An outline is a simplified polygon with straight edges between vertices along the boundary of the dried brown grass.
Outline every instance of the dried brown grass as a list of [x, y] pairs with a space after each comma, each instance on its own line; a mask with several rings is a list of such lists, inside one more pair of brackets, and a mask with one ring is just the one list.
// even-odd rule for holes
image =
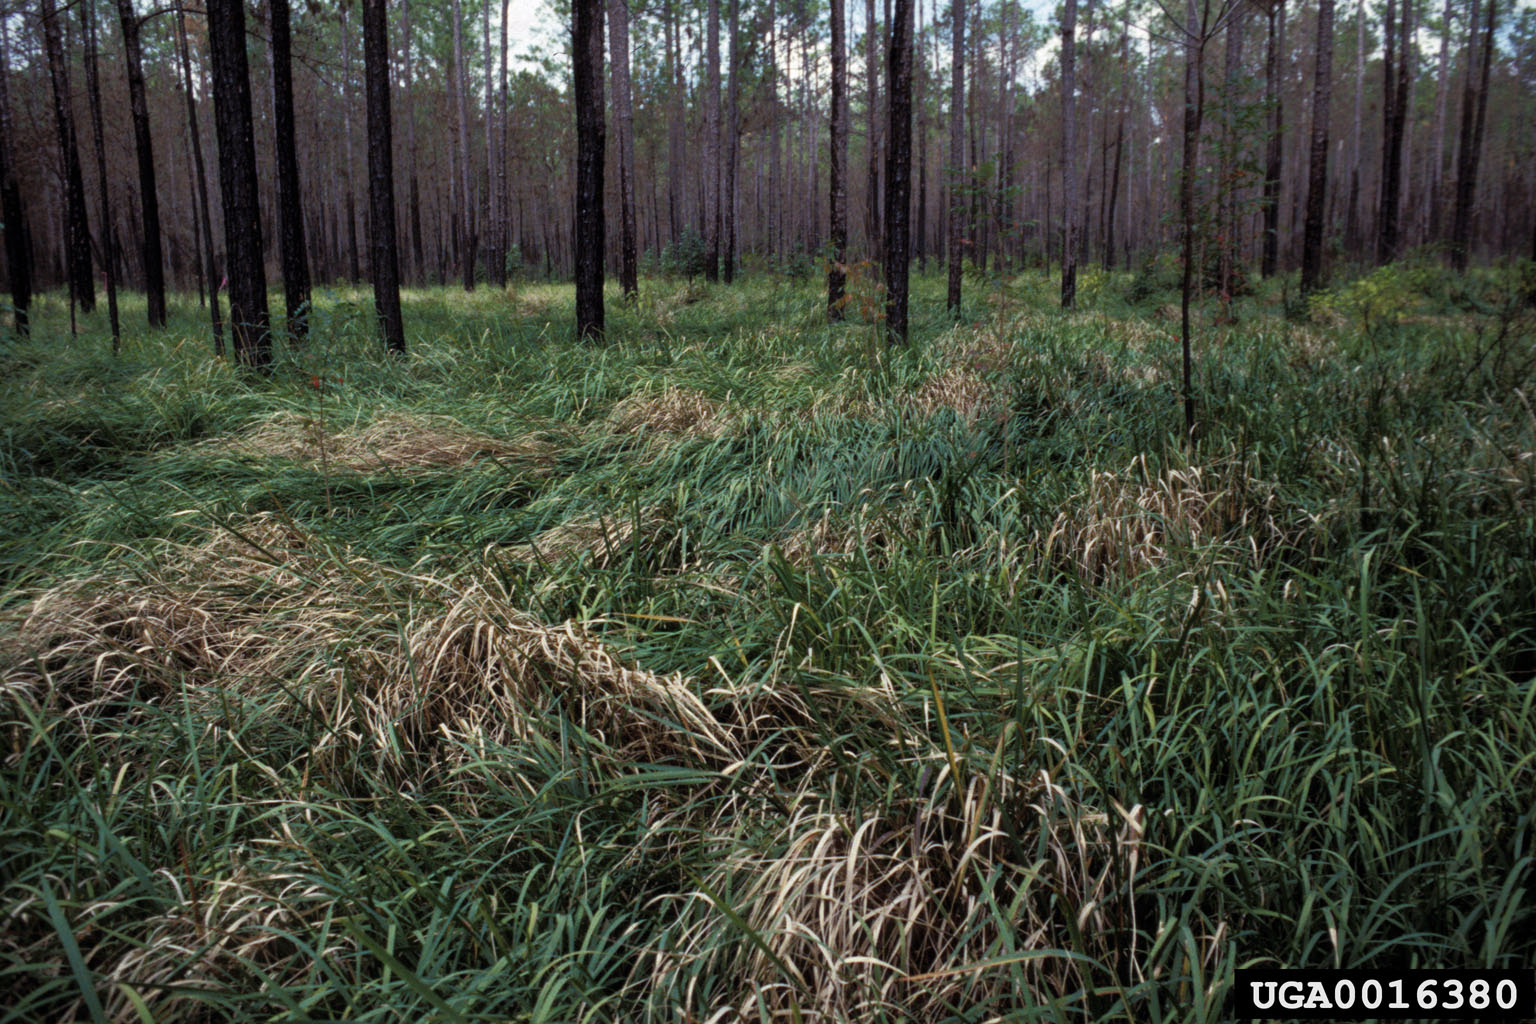
[[[882, 1018], [935, 1020], [965, 1005], [1025, 1005], [1015, 981], [1021, 974], [1040, 997], [1081, 987], [1080, 969], [1070, 958], [1039, 954], [1048, 950], [1077, 949], [1113, 969], [1136, 962], [1134, 902], [1128, 887], [1140, 862], [1145, 813], [1139, 806], [1110, 815], [1084, 809], [1044, 772], [1026, 782], [962, 769], [962, 786], [950, 787], [951, 766], [935, 753], [932, 791], [894, 799], [884, 811], [852, 819], [829, 800], [806, 799], [768, 841], [724, 855], [704, 881], [712, 893], [730, 893], [732, 908], [765, 945], [709, 941], [709, 934], [734, 927], [702, 889], [691, 895], [675, 950], [655, 952], [637, 967], [659, 991], [680, 992], [683, 1012], [704, 1019], [715, 1007], [692, 1005], [690, 992], [673, 979], [700, 971], [699, 956], [732, 961], [708, 966], [741, 978], [732, 999], [730, 1019], [845, 1021]], [[994, 962], [1008, 953], [1017, 958], [1008, 965]]]
[[205, 442], [207, 447], [268, 458], [280, 458], [300, 462], [312, 468], [360, 473], [394, 470], [461, 467], [480, 460], [510, 459], [525, 464], [543, 467], [552, 464], [557, 449], [553, 442], [534, 436], [508, 440], [477, 433], [449, 417], [387, 412], [360, 429], [328, 429], [323, 419], [306, 413], [286, 412], [272, 416], [252, 430], [242, 434]]
[[731, 419], [720, 405], [696, 390], [669, 385], [660, 391], [641, 389], [618, 402], [607, 417], [605, 425], [610, 432], [637, 435], [652, 433], [674, 435], [686, 433], [719, 436], [729, 428]]
[[1257, 478], [1251, 461], [1229, 459], [1204, 466], [1170, 467], [1154, 472], [1140, 455], [1121, 473], [1092, 471], [1087, 488], [1059, 512], [1043, 543], [1046, 554], [1071, 567], [1084, 578], [1099, 583], [1129, 580], [1144, 571], [1167, 565], [1175, 554], [1228, 540], [1256, 564], [1274, 547], [1300, 539], [1283, 522], [1275, 485]]

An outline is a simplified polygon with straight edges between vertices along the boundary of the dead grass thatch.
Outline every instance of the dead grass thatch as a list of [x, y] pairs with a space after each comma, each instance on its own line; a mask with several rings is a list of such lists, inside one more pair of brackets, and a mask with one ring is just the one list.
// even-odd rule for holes
[[691, 433], [718, 437], [728, 428], [730, 421], [724, 409], [701, 393], [692, 389], [669, 386], [659, 391], [639, 390], [617, 403], [607, 417], [606, 428], [614, 434], [641, 435], [648, 433], [675, 434]]
[[305, 413], [287, 412], [270, 417], [254, 429], [240, 435], [217, 439], [205, 444], [223, 450], [300, 462], [312, 468], [361, 473], [388, 470], [459, 467], [484, 459], [508, 459], [539, 466], [551, 465], [557, 446], [536, 436], [509, 440], [478, 434], [449, 417], [387, 412], [360, 429], [328, 430], [323, 420]]

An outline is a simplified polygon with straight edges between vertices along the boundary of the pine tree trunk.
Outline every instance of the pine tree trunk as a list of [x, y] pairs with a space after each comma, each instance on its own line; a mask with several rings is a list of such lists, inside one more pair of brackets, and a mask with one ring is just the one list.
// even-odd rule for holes
[[[80, 11], [83, 28], [85, 68], [99, 186], [103, 257], [108, 302], [109, 322], [114, 357], [120, 353], [121, 338], [117, 291], [114, 231], [103, 132], [101, 100], [97, 64], [96, 20], [93, 0], [84, 0]], [[162, 319], [163, 323], [163, 287], [162, 283]]]
[[1194, 272], [1194, 203], [1200, 129], [1203, 116], [1203, 69], [1205, 37], [1195, 0], [1187, 0], [1185, 23], [1183, 27], [1184, 44], [1183, 151], [1179, 180], [1180, 213], [1182, 225], [1181, 324], [1182, 385], [1186, 443], [1192, 447], [1195, 441], [1196, 409], [1192, 377], [1192, 345], [1191, 308]]
[[459, 213], [461, 225], [460, 242], [460, 267], [465, 291], [473, 291], [475, 287], [475, 261], [478, 248], [474, 222], [475, 215], [469, 142], [468, 101], [469, 84], [462, 40], [462, 10], [460, 0], [452, 0], [452, 31], [454, 72], [452, 78], [453, 97], [457, 118], [459, 151], [458, 156], [460, 177]]
[[207, 0], [210, 56], [213, 68], [213, 91], [228, 269], [231, 326], [237, 360], [248, 367], [266, 368], [271, 362], [271, 346], [258, 197], [251, 100], [242, 0]]
[[1283, 147], [1283, 101], [1280, 84], [1285, 14], [1285, 0], [1271, 0], [1267, 11], [1268, 23], [1267, 35], [1265, 100], [1270, 116], [1262, 196], [1263, 218], [1263, 243], [1260, 272], [1264, 278], [1272, 277], [1278, 269], [1280, 203]]
[[[1398, 244], [1398, 221], [1407, 84], [1406, 76], [1399, 72], [1407, 70], [1406, 52], [1397, 53], [1396, 23], [1397, 9], [1395, 0], [1387, 0], [1384, 31], [1385, 56], [1382, 89], [1384, 101], [1382, 172], [1376, 251], [1376, 265], [1383, 265], [1395, 258]], [[1406, 8], [1403, 12], [1403, 24], [1407, 27], [1408, 17]]]
[[737, 210], [740, 139], [739, 22], [739, 0], [730, 0], [729, 15], [729, 28], [730, 36], [728, 54], [729, 71], [726, 162], [723, 205], [724, 237], [722, 276], [726, 284], [734, 281], [737, 246]]
[[1426, 231], [1430, 238], [1437, 239], [1441, 236], [1444, 204], [1444, 156], [1449, 87], [1449, 45], [1453, 12], [1453, 0], [1445, 0], [1441, 29], [1437, 73], [1436, 98], [1436, 113], [1431, 147], [1429, 180], [1427, 184], [1429, 209]]
[[830, 153], [829, 219], [832, 248], [827, 280], [828, 296], [827, 300], [828, 320], [835, 322], [843, 320], [843, 301], [846, 281], [847, 239], [847, 187], [848, 129], [847, 60], [844, 0], [830, 0], [831, 68]]
[[1466, 86], [1463, 94], [1461, 142], [1458, 158], [1458, 171], [1450, 253], [1453, 269], [1463, 273], [1468, 267], [1470, 237], [1476, 198], [1476, 181], [1481, 152], [1492, 51], [1492, 44], [1496, 21], [1496, 0], [1489, 3], [1484, 51], [1480, 61], [1477, 55], [1477, 33], [1479, 26], [1479, 0], [1473, 0], [1468, 33]]
[[94, 271], [83, 181], [73, 116], [68, 68], [53, 0], [39, 0], [48, 68], [51, 82], [55, 124], [65, 191], [66, 259], [71, 296], [83, 312], [92, 312], [95, 306]]
[[866, 145], [867, 149], [866, 206], [866, 243], [872, 259], [881, 252], [879, 172], [878, 167], [880, 149], [877, 121], [878, 92], [878, 56], [874, 0], [865, 0], [866, 50]]
[[[410, 0], [401, 0], [404, 61], [404, 118], [406, 125], [409, 168], [408, 200], [411, 241], [411, 279], [418, 282], [424, 281], [426, 276], [421, 220], [421, 206], [418, 175], [412, 50], [413, 44]], [[503, 21], [503, 33], [505, 29], [505, 15]]]
[[486, 160], [486, 218], [484, 228], [485, 243], [489, 279], [499, 290], [506, 287], [505, 255], [500, 248], [500, 233], [498, 228], [502, 215], [500, 208], [495, 167], [505, 159], [497, 153], [495, 127], [495, 85], [490, 16], [492, 0], [483, 0], [482, 17], [483, 45], [483, 59], [485, 72], [485, 123], [484, 127]]
[[222, 356], [224, 352], [222, 315], [220, 310], [218, 277], [212, 237], [211, 215], [206, 175], [186, 33], [184, 12], [179, 7], [176, 12], [177, 26], [177, 42], [187, 114], [189, 145], [193, 155], [197, 187], [199, 224], [204, 271], [208, 284], [209, 310], [216, 354]]
[[3, 216], [8, 280], [11, 291], [15, 330], [22, 338], [30, 335], [30, 305], [32, 294], [33, 262], [29, 233], [20, 194], [10, 142], [14, 135], [11, 116], [8, 81], [9, 40], [4, 25], [0, 23], [0, 216]]
[[719, 49], [719, 0], [707, 0], [707, 23], [704, 89], [703, 191], [704, 207], [705, 278], [713, 283], [719, 280], [720, 238], [720, 205], [721, 151]]
[[603, 284], [605, 247], [603, 203], [604, 139], [604, 106], [602, 82], [603, 52], [603, 0], [573, 0], [573, 73], [577, 127], [576, 189], [574, 239], [576, 289], [577, 337], [583, 340], [600, 340], [604, 332]]
[[964, 40], [965, 0], [951, 0], [952, 59], [951, 76], [948, 205], [947, 242], [948, 279], [946, 304], [951, 315], [958, 316], [961, 309], [963, 264], [963, 226], [964, 136], [963, 132], [965, 44]]
[[912, 56], [914, 21], [914, 0], [896, 0], [891, 27], [887, 82], [888, 122], [886, 156], [884, 229], [885, 237], [886, 333], [889, 344], [906, 344], [908, 339], [908, 285], [910, 253], [911, 154], [912, 132]]
[[156, 328], [164, 326], [166, 319], [166, 302], [156, 177], [149, 117], [142, 66], [140, 24], [131, 0], [116, 0], [124, 41], [124, 58], [135, 141], [141, 197], [141, 215], [143, 226], [143, 261], [149, 325]]
[[371, 257], [370, 264], [376, 310], [386, 348], [392, 352], [403, 353], [405, 348], [399, 289], [400, 285], [394, 194], [389, 62], [387, 34], [387, 0], [363, 0], [364, 58], [365, 63], [370, 212], [369, 224]]
[[279, 249], [284, 285], [287, 331], [293, 343], [306, 339], [311, 286], [305, 239], [295, 135], [291, 63], [290, 0], [271, 0], [270, 46], [274, 102], [275, 160], [277, 172]]
[[606, 0], [612, 64], [611, 69], [619, 186], [621, 243], [620, 278], [625, 299], [634, 300], [638, 293], [638, 263], [635, 212], [635, 161], [633, 136], [634, 124], [630, 79], [628, 0]]
[[1328, 181], [1329, 130], [1334, 0], [1319, 0], [1316, 57], [1312, 111], [1312, 124], [1300, 287], [1303, 295], [1308, 295], [1321, 285], [1327, 185]]
[[1078, 211], [1075, 93], [1075, 39], [1077, 0], [1065, 0], [1061, 34], [1060, 64], [1061, 70], [1063, 216], [1061, 296], [1059, 301], [1063, 309], [1075, 307], [1076, 275], [1078, 252], [1075, 221]]

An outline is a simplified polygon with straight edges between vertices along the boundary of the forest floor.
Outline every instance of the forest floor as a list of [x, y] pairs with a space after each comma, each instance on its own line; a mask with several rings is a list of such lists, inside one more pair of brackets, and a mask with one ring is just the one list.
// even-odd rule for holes
[[731, 287], [648, 279], [635, 309], [610, 300], [607, 344], [573, 343], [570, 287], [406, 293], [407, 358], [381, 357], [365, 291], [319, 291], [311, 341], [256, 378], [210, 356], [204, 312], [183, 296], [167, 330], [142, 331], [143, 298], [127, 297], [123, 356], [111, 357], [101, 311], [72, 339], [61, 296], [44, 297], [32, 342], [7, 341], [0, 432], [0, 983], [7, 1019], [713, 1021], [1223, 1020], [1236, 966], [1520, 966], [1536, 959], [1536, 412], [1536, 323], [1509, 271], [1458, 279], [1403, 265], [1355, 280], [1296, 312], [1280, 288], [1199, 310], [1195, 359], [1201, 433], [1193, 454], [1182, 444], [1176, 297], [1165, 274], [1085, 274], [1080, 312], [1061, 314], [1045, 275], [973, 283], [962, 324], [945, 319], [938, 276], [916, 281], [911, 349], [888, 352], [868, 322], [826, 325], [819, 283], [759, 275]]

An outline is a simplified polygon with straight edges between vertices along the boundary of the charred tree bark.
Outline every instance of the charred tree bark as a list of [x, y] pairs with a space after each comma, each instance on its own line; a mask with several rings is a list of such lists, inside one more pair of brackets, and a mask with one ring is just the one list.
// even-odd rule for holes
[[186, 34], [184, 13], [179, 6], [176, 13], [177, 25], [177, 41], [187, 113], [188, 130], [196, 177], [204, 271], [208, 284], [209, 310], [216, 354], [223, 356], [224, 347], [218, 278], [212, 238], [211, 217], [206, 176]]
[[947, 252], [948, 267], [947, 308], [954, 317], [959, 315], [962, 297], [964, 200], [961, 187], [965, 179], [963, 117], [964, 104], [965, 0], [951, 0], [952, 58], [951, 78], [948, 195]]
[[1318, 13], [1316, 55], [1307, 198], [1303, 240], [1301, 291], [1304, 296], [1320, 287], [1322, 279], [1322, 256], [1328, 175], [1329, 126], [1334, 0], [1320, 0]]
[[602, 78], [603, 52], [603, 0], [573, 0], [573, 72], [577, 138], [574, 244], [576, 288], [577, 338], [599, 340], [604, 335], [603, 281], [605, 248], [603, 179], [605, 139]]
[[461, 222], [460, 249], [461, 272], [465, 291], [473, 291], [475, 286], [475, 257], [478, 249], [474, 222], [475, 218], [472, 182], [472, 168], [470, 155], [467, 98], [469, 86], [462, 41], [462, 10], [459, 0], [452, 0], [452, 30], [454, 67], [453, 84], [458, 129], [460, 184], [459, 206]]
[[834, 322], [843, 320], [843, 302], [846, 279], [847, 239], [847, 181], [848, 133], [847, 61], [844, 0], [831, 0], [831, 83], [829, 220], [832, 250], [827, 283], [828, 290], [827, 307], [829, 320]]
[[1061, 34], [1060, 65], [1061, 69], [1063, 217], [1062, 266], [1060, 305], [1064, 308], [1074, 308], [1075, 300], [1078, 247], [1076, 243], [1076, 221], [1079, 205], [1078, 198], [1075, 99], [1075, 36], [1077, 0], [1065, 0]]
[[386, 348], [393, 353], [403, 353], [405, 348], [399, 290], [399, 264], [396, 228], [390, 105], [389, 56], [386, 13], [388, 0], [363, 0], [364, 55], [366, 87], [370, 212], [369, 222], [371, 261], [375, 307]]
[[620, 279], [625, 299], [634, 300], [638, 294], [638, 277], [635, 196], [634, 122], [630, 78], [628, 0], [608, 0], [608, 16], [612, 64], [611, 72], [618, 160], [620, 215]]
[[887, 82], [888, 129], [887, 133], [884, 232], [885, 236], [886, 332], [889, 344], [906, 344], [908, 340], [908, 284], [910, 253], [911, 154], [912, 132], [912, 57], [914, 22], [914, 0], [896, 0], [891, 27]]
[[298, 343], [307, 337], [308, 314], [311, 298], [311, 283], [306, 249], [295, 135], [291, 63], [290, 0], [271, 0], [270, 45], [273, 81], [279, 248], [284, 285], [287, 331], [293, 342]]
[[[93, 0], [85, 0], [80, 10], [85, 48], [85, 70], [100, 193], [100, 206], [103, 256], [113, 354], [118, 355], [122, 346], [117, 295], [116, 261], [114, 257], [115, 241], [103, 133], [102, 113], [97, 60], [96, 23]], [[163, 323], [163, 284], [161, 318]]]
[[30, 334], [29, 312], [32, 293], [33, 264], [30, 240], [10, 146], [13, 135], [8, 85], [8, 60], [9, 42], [4, 26], [0, 24], [0, 214], [4, 219], [5, 237], [8, 277], [14, 312], [15, 331], [24, 338]]
[[166, 321], [166, 304], [160, 222], [152, 139], [143, 72], [139, 20], [134, 10], [132, 0], [116, 0], [124, 41], [124, 57], [135, 143], [141, 196], [141, 216], [143, 227], [142, 257], [144, 268], [148, 321], [151, 327], [163, 327]]
[[271, 362], [271, 344], [260, 223], [251, 100], [242, 0], [207, 0], [210, 54], [213, 71], [213, 90], [230, 298], [230, 318], [236, 358], [243, 365], [265, 369]]
[[1468, 267], [1471, 226], [1476, 200], [1476, 181], [1482, 146], [1496, 16], [1496, 0], [1490, 0], [1483, 52], [1479, 64], [1477, 56], [1478, 2], [1473, 0], [1471, 21], [1468, 34], [1468, 69], [1462, 109], [1463, 119], [1450, 252], [1452, 267], [1460, 273]]
[[83, 311], [90, 312], [95, 307], [94, 273], [82, 172], [73, 117], [69, 77], [54, 0], [39, 0], [47, 61], [52, 89], [55, 123], [65, 195], [65, 218], [66, 230], [65, 253], [71, 293]]
[[722, 279], [729, 284], [734, 280], [737, 245], [737, 205], [740, 138], [739, 93], [739, 0], [730, 0], [729, 15], [729, 29], [730, 35], [728, 51], [729, 74], [727, 128], [727, 144], [723, 207], [724, 228]]
[[1277, 42], [1283, 39], [1286, 0], [1271, 0], [1267, 11], [1268, 27], [1267, 34], [1265, 100], [1270, 116], [1262, 196], [1263, 218], [1263, 243], [1261, 261], [1261, 274], [1265, 279], [1275, 274], [1278, 267], [1280, 201], [1283, 145], [1283, 100], [1279, 86], [1281, 53], [1285, 47]]
[[720, 138], [719, 0], [708, 0], [704, 89], [704, 137], [703, 144], [704, 206], [705, 278], [713, 282], [719, 280], [720, 230], [720, 195], [721, 161]]

